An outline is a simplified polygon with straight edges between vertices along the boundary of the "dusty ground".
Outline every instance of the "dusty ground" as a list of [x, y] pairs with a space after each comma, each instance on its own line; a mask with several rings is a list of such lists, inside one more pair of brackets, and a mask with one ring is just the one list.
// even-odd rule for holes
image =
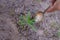
[[59, 26], [60, 22], [60, 12], [58, 11], [50, 13], [46, 13], [44, 18], [43, 22], [38, 25], [37, 28], [39, 26], [38, 30], [36, 31], [38, 32], [33, 32], [35, 31], [31, 30], [31, 28], [27, 27], [27, 30], [25, 30], [26, 28], [26, 25], [24, 30], [20, 25], [19, 27], [17, 24], [17, 22], [19, 19], [20, 14], [24, 12], [25, 10], [26, 14], [29, 10], [31, 13], [34, 13], [38, 11], [44, 11], [50, 4], [51, 6], [51, 2], [48, 0], [42, 0], [40, 3], [39, 0], [0, 0], [0, 40], [60, 40], [57, 34], [57, 33], [59, 29], [60, 24]]

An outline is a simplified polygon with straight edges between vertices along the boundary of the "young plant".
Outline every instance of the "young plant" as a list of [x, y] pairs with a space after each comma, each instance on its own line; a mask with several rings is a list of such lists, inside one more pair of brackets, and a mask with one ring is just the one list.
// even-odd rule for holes
[[18, 24], [23, 26], [27, 24], [28, 26], [32, 28], [32, 31], [33, 29], [36, 33], [36, 28], [34, 26], [35, 20], [33, 19], [31, 19], [31, 13], [29, 12], [24, 16], [25, 15], [20, 16], [20, 20], [19, 20]]

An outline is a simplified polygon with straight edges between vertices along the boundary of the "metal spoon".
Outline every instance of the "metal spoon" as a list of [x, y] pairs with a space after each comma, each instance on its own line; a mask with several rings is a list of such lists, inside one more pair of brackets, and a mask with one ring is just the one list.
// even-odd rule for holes
[[45, 12], [51, 7], [49, 6], [44, 12], [40, 11], [37, 12], [35, 18], [35, 22], [41, 22], [43, 20]]

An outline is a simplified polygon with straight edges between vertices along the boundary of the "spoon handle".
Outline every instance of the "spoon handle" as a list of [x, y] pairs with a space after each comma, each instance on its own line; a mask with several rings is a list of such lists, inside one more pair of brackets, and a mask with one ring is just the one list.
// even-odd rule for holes
[[50, 7], [50, 6], [46, 9], [45, 10], [43, 13], [44, 15], [45, 13]]

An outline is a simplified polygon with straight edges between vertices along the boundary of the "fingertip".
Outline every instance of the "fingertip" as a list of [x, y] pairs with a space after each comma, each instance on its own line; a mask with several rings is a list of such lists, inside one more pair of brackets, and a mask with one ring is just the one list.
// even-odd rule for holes
[[46, 12], [53, 12], [56, 8], [53, 6], [49, 8]]
[[52, 12], [52, 9], [49, 8], [46, 12]]

